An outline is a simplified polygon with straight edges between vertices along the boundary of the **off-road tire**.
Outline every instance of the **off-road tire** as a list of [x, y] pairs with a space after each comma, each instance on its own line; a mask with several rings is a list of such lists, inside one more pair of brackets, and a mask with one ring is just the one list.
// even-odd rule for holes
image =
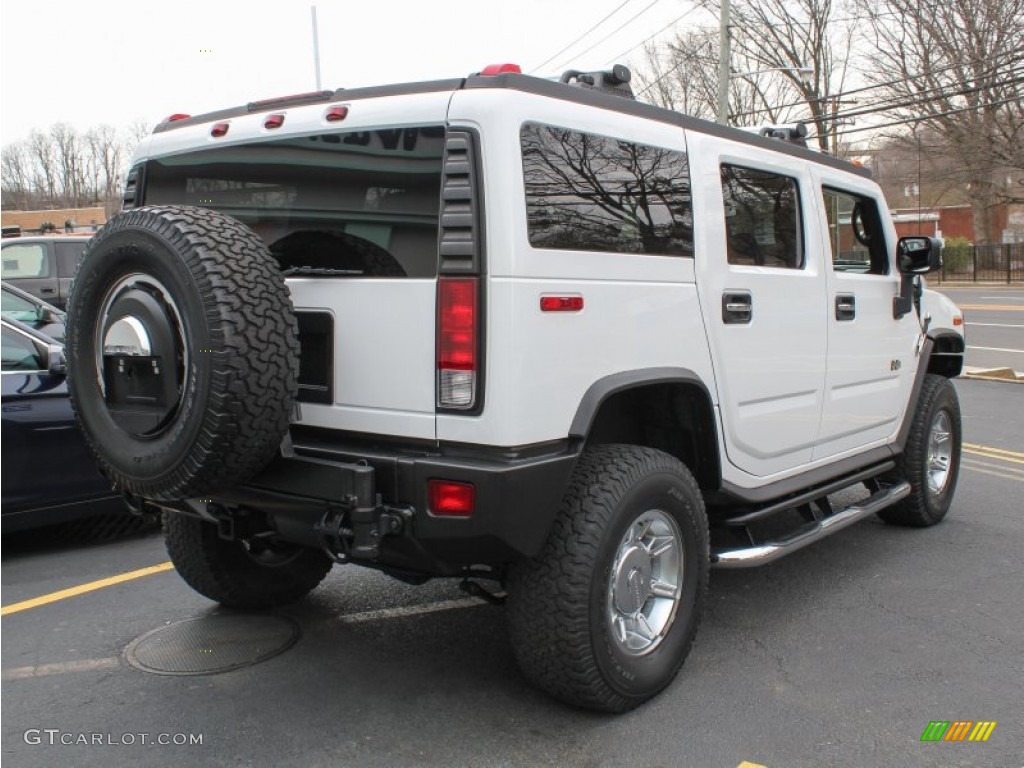
[[283, 544], [276, 564], [266, 564], [250, 554], [243, 542], [221, 539], [215, 524], [185, 514], [165, 512], [163, 521], [167, 551], [178, 573], [197, 592], [227, 607], [250, 609], [272, 608], [297, 601], [318, 586], [334, 563], [320, 550]]
[[[962, 422], [956, 390], [947, 378], [933, 374], [926, 374], [911, 425], [904, 451], [898, 459], [892, 478], [909, 481], [912, 489], [910, 495], [896, 504], [879, 512], [879, 517], [888, 524], [917, 527], [926, 527], [937, 524], [946, 516], [953, 498], [958, 478], [961, 453]], [[948, 476], [943, 486], [937, 492], [929, 487], [928, 474], [931, 443], [934, 425], [943, 413], [950, 428], [950, 458], [948, 466]]]
[[[287, 430], [297, 388], [299, 352], [296, 323], [289, 293], [275, 262], [258, 236], [240, 222], [216, 211], [188, 206], [153, 206], [129, 210], [113, 218], [92, 240], [79, 263], [69, 302], [67, 345], [70, 398], [85, 438], [102, 469], [118, 488], [148, 499], [167, 500], [201, 496], [220, 487], [246, 480], [273, 459]], [[183, 383], [178, 388], [178, 405], [157, 435], [136, 435], [115, 423], [98, 382], [97, 350], [102, 344], [103, 308], [117, 285], [140, 276], [166, 288], [166, 302], [180, 318], [181, 330], [177, 363]], [[163, 360], [165, 372], [176, 362]]]
[[[581, 455], [547, 543], [539, 556], [509, 570], [507, 612], [511, 643], [522, 671], [531, 682], [568, 704], [608, 712], [620, 712], [632, 709], [662, 691], [677, 674], [694, 640], [707, 589], [709, 562], [707, 522], [701, 493], [690, 471], [676, 459], [655, 449], [625, 445], [602, 445]], [[683, 544], [682, 591], [675, 616], [660, 643], [644, 656], [625, 656], [611, 635], [606, 613], [612, 568], [621, 539], [633, 522], [651, 508], [670, 513], [679, 527]]]

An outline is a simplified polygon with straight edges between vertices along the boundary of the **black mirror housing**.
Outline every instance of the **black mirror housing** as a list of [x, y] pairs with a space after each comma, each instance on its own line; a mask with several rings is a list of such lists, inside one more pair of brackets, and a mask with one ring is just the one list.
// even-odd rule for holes
[[898, 265], [900, 273], [907, 275], [917, 275], [926, 274], [941, 269], [943, 265], [942, 252], [942, 243], [941, 239], [924, 236], [907, 236], [899, 239], [897, 246]]

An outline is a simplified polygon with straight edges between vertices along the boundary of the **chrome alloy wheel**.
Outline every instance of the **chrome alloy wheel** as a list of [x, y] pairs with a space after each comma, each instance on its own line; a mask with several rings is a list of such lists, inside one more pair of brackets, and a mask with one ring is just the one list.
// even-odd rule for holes
[[927, 463], [926, 467], [927, 485], [929, 493], [936, 496], [942, 493], [948, 482], [953, 452], [952, 427], [949, 415], [946, 411], [942, 410], [935, 415], [929, 430], [927, 450]]
[[619, 544], [610, 574], [607, 603], [607, 614], [612, 637], [621, 651], [632, 656], [641, 656], [653, 651], [663, 640], [671, 628], [677, 612], [682, 591], [684, 560], [682, 535], [678, 524], [671, 515], [661, 510], [653, 509], [640, 514], [626, 531]]
[[178, 411], [187, 385], [190, 367], [190, 356], [181, 312], [170, 293], [162, 283], [149, 275], [129, 274], [117, 281], [107, 292], [101, 305], [95, 333], [95, 362], [97, 383], [113, 420], [130, 434], [139, 437], [150, 437], [160, 433]]

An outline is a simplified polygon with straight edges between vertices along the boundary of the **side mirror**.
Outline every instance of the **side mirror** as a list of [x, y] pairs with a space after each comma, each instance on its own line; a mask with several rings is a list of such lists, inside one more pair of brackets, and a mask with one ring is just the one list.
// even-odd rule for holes
[[47, 347], [47, 368], [49, 373], [53, 374], [64, 375], [67, 371], [65, 353], [63, 345], [57, 344], [49, 344]]
[[942, 254], [942, 241], [938, 239], [924, 236], [901, 237], [897, 244], [898, 266], [900, 272], [905, 275], [915, 275], [926, 274], [941, 269], [943, 265]]
[[64, 314], [44, 307], [39, 309], [39, 316], [38, 321], [42, 323], [50, 324], [64, 322], [65, 318]]

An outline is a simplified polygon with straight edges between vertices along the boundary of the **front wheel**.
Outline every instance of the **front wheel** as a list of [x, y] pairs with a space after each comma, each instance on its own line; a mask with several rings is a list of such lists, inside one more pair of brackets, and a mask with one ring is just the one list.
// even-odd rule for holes
[[878, 513], [880, 518], [890, 524], [917, 527], [925, 527], [937, 524], [945, 517], [951, 504], [958, 478], [961, 453], [962, 427], [960, 410], [956, 391], [949, 380], [939, 375], [927, 374], [923, 383], [904, 452], [897, 460], [895, 476], [910, 483], [911, 494], [897, 504]]
[[617, 713], [632, 709], [662, 691], [676, 675], [693, 643], [707, 587], [709, 565], [707, 524], [701, 494], [690, 472], [675, 458], [651, 448], [607, 444], [588, 451], [580, 459], [547, 544], [539, 557], [513, 568], [509, 576], [508, 621], [513, 648], [524, 674], [535, 684], [568, 704]]

